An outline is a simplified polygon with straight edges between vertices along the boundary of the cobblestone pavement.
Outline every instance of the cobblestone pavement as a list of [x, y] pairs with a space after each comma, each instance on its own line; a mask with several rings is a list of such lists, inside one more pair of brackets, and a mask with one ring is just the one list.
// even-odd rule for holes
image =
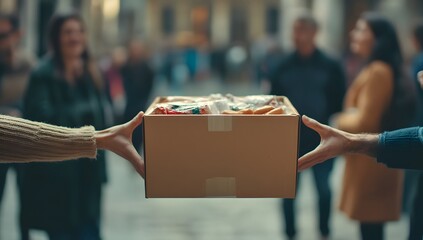
[[[108, 158], [110, 181], [105, 188], [103, 226], [102, 232], [105, 240], [136, 240], [140, 239], [151, 240], [267, 240], [280, 240], [284, 239], [281, 228], [282, 224], [280, 217], [279, 200], [273, 199], [144, 199], [144, 182], [131, 168], [129, 164], [113, 154], [109, 154]], [[298, 216], [299, 240], [318, 240], [315, 190], [310, 172], [305, 172], [302, 177], [302, 183], [299, 191], [297, 207]], [[331, 224], [332, 230], [332, 239], [341, 240], [350, 240], [359, 239], [357, 224], [349, 220], [337, 210], [339, 191], [343, 168], [343, 162], [341, 158], [336, 162], [331, 181], [335, 192], [335, 197]], [[17, 224], [17, 200], [15, 178], [14, 173], [10, 171], [0, 214], [0, 240], [18, 240]], [[261, 92], [258, 87], [247, 85], [235, 85], [223, 88], [218, 82], [205, 82], [190, 85], [182, 91], [170, 91], [163, 85], [159, 85], [156, 89], [156, 95], [198, 95], [219, 92], [229, 92], [241, 95]], [[393, 223], [389, 223], [386, 232], [387, 240], [395, 240], [406, 239], [408, 224], [407, 216], [400, 221]], [[40, 240], [47, 239], [43, 232], [32, 231], [31, 235], [34, 240]]]

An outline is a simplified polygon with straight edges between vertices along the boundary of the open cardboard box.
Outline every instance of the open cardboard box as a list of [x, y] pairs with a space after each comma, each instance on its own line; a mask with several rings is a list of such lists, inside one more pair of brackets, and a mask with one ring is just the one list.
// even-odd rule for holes
[[295, 198], [296, 193], [300, 116], [286, 97], [278, 97], [291, 109], [294, 114], [269, 115], [154, 115], [150, 113], [156, 104], [162, 102], [163, 98], [157, 97], [146, 113], [143, 120], [144, 132], [144, 155], [146, 170], [146, 198], [194, 198], [217, 197], [256, 198]]

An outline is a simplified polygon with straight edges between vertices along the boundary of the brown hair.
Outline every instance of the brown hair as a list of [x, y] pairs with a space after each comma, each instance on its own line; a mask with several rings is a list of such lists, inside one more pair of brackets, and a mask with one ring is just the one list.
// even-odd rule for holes
[[[74, 20], [78, 21], [81, 25], [84, 30], [85, 26], [82, 18], [78, 14], [74, 13], [68, 13], [66, 14], [60, 14], [54, 15], [50, 21], [49, 25], [48, 38], [48, 42], [53, 59], [60, 73], [63, 73], [64, 69], [63, 57], [61, 52], [60, 39], [61, 30], [63, 26], [66, 22], [70, 20]], [[81, 56], [82, 61], [83, 59], [84, 65], [84, 69], [89, 73], [92, 78], [94, 83], [99, 90], [103, 88], [104, 84], [99, 70], [97, 67], [95, 61], [91, 57], [87, 48], [86, 47]]]

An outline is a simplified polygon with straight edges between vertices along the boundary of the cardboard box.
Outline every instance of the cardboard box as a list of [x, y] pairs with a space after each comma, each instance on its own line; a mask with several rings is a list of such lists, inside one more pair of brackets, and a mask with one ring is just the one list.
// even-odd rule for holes
[[300, 116], [287, 98], [281, 97], [286, 105], [291, 108], [295, 114], [286, 115], [151, 115], [152, 108], [163, 99], [158, 97], [146, 113], [143, 120], [144, 132], [144, 156], [146, 167], [146, 198], [194, 198], [217, 197], [258, 198], [295, 198], [296, 192], [298, 151]]

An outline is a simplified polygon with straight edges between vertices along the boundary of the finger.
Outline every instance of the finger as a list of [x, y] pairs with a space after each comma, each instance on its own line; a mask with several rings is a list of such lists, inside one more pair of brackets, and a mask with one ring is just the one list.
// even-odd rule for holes
[[313, 161], [313, 156], [307, 155], [306, 155], [302, 157], [298, 160], [298, 171], [302, 171], [308, 169], [308, 167]]
[[304, 155], [298, 159], [298, 167], [299, 171], [302, 171], [307, 169], [323, 161], [324, 159], [324, 157], [318, 147], [312, 151]]
[[320, 133], [324, 132], [325, 128], [325, 126], [321, 124], [317, 121], [311, 118], [310, 118], [305, 115], [303, 115], [302, 118], [303, 123], [308, 127], [312, 129], [318, 133], [320, 134]]
[[418, 77], [420, 81], [423, 81], [423, 71], [419, 71], [418, 73]]
[[142, 122], [144, 113], [142, 111], [140, 112], [129, 122], [129, 126], [131, 129], [132, 130], [139, 126]]

